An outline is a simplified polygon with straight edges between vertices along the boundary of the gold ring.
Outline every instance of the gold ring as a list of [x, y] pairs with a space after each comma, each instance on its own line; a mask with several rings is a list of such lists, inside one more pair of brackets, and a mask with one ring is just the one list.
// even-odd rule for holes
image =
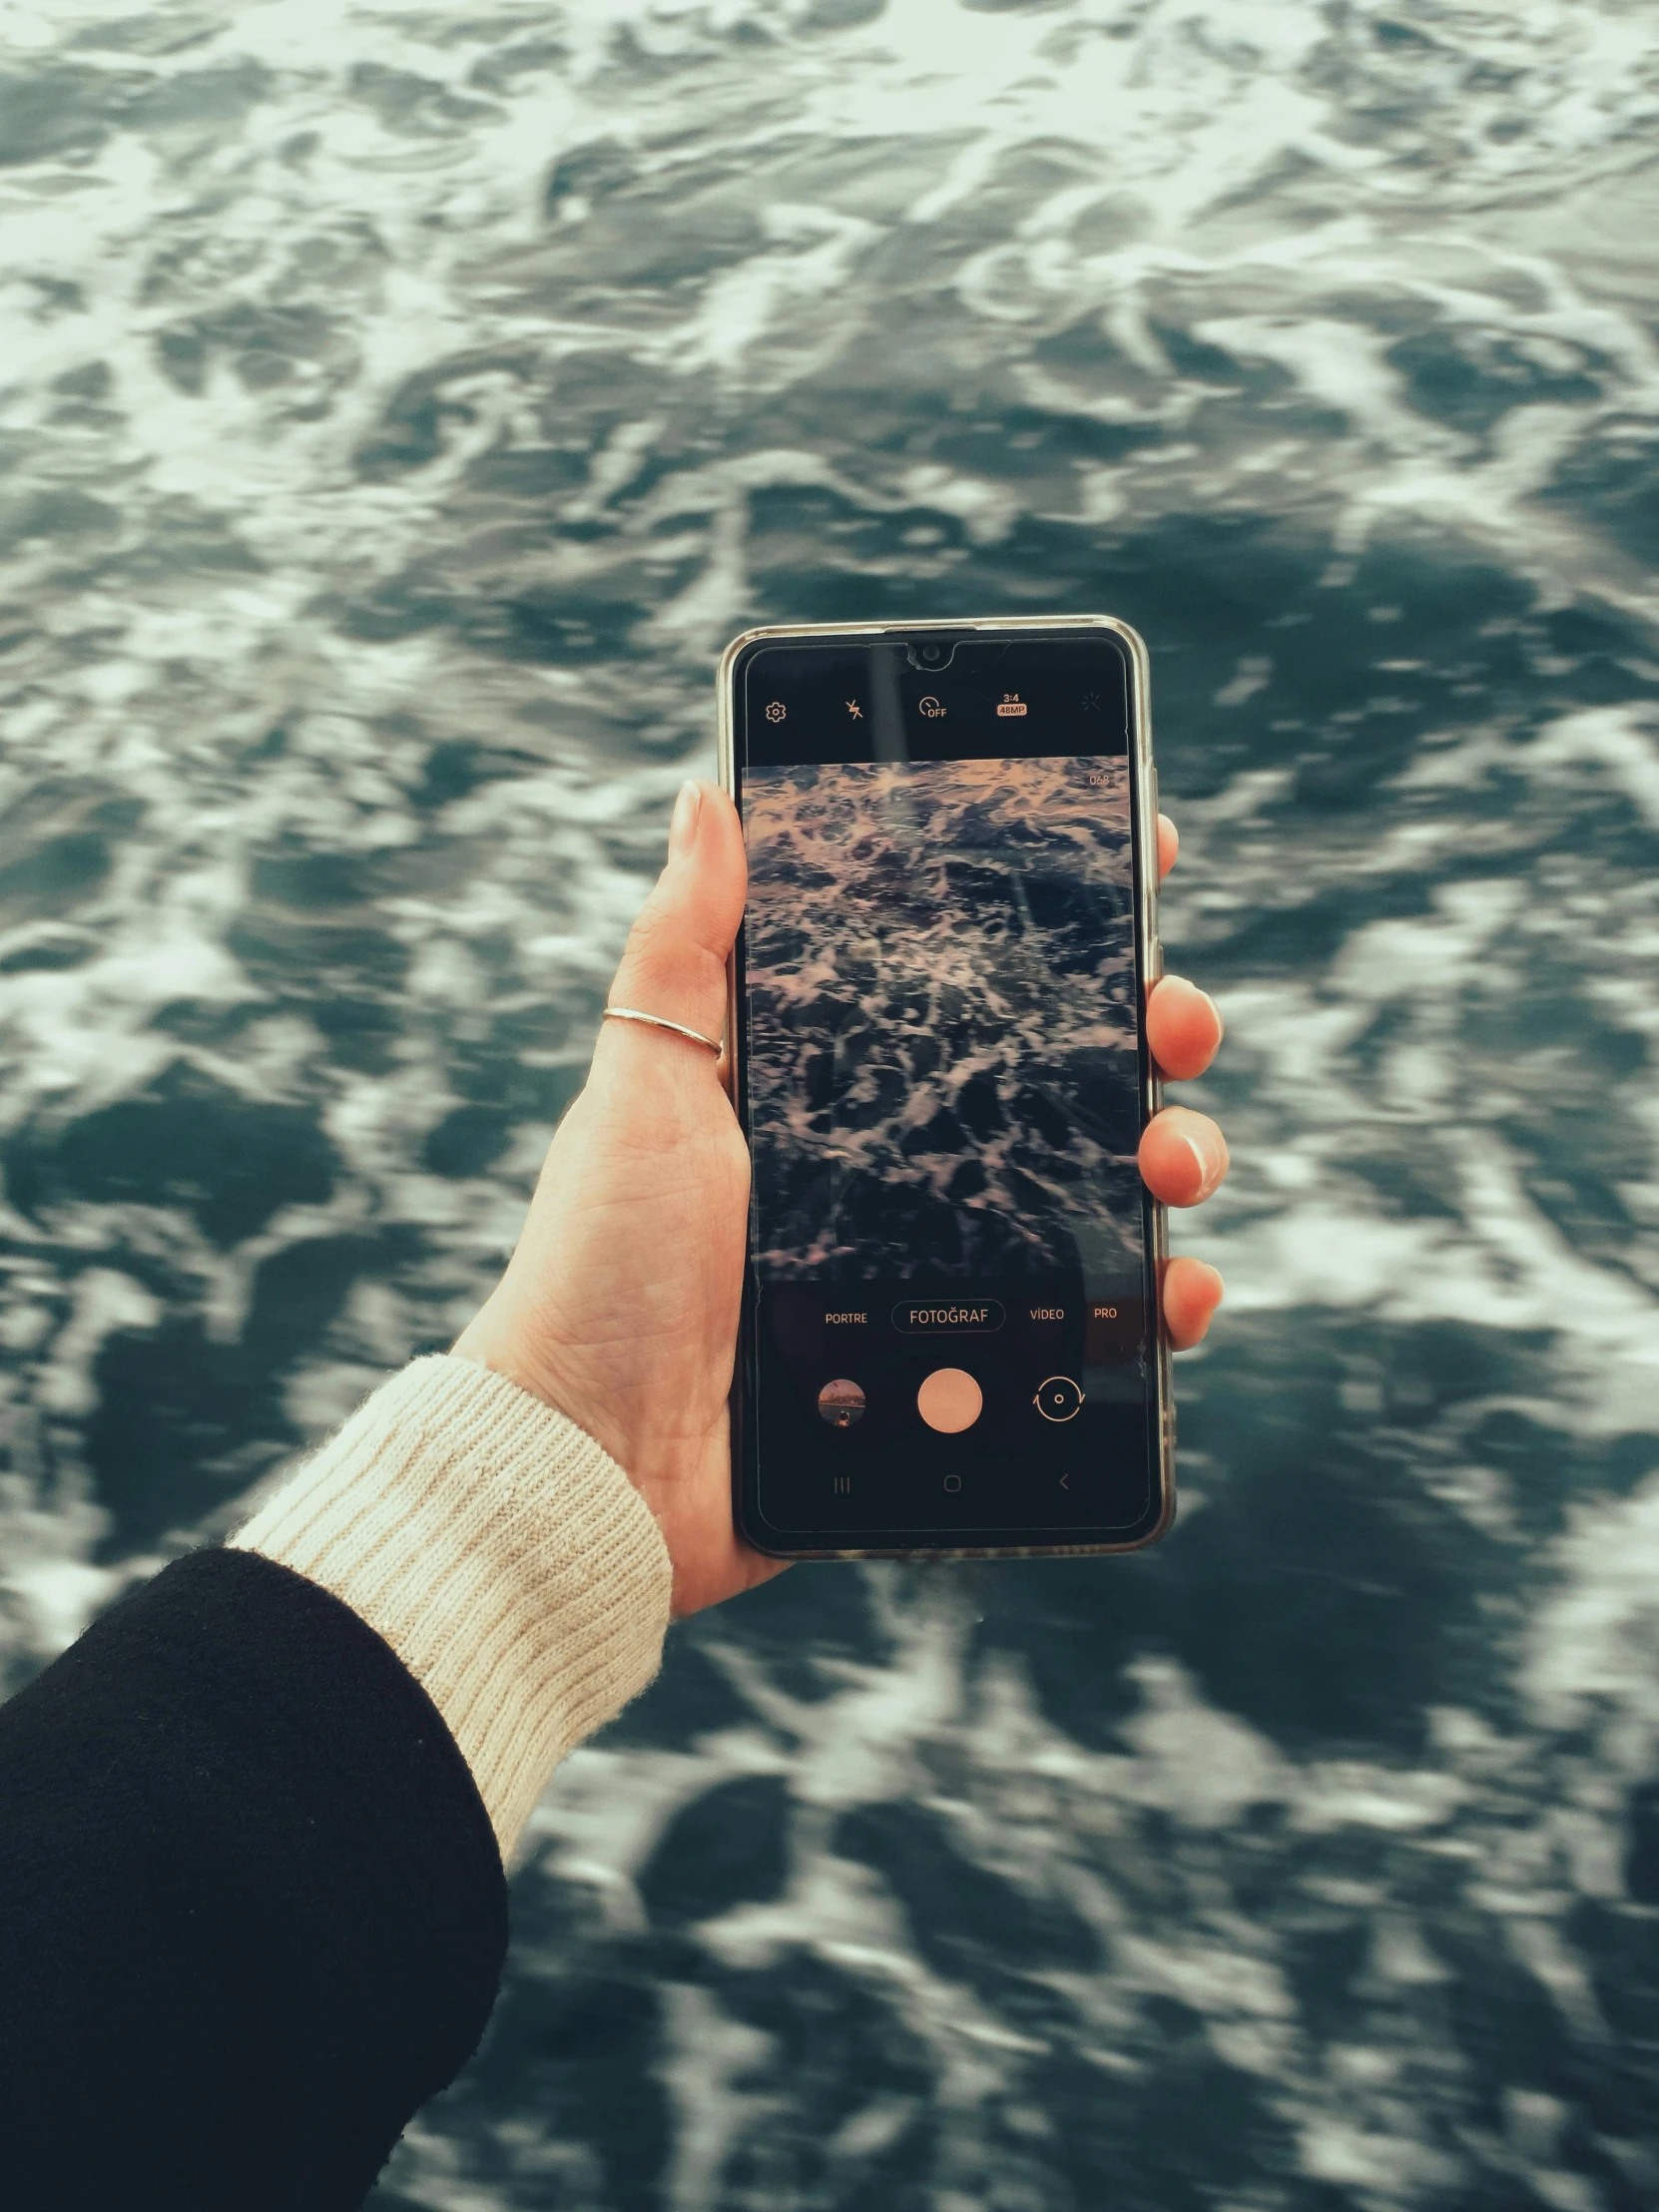
[[719, 1056], [724, 1049], [721, 1043], [686, 1025], [652, 1014], [624, 1007], [606, 1005], [602, 1018], [613, 1018], [650, 1025], [675, 1033], [705, 1046]]

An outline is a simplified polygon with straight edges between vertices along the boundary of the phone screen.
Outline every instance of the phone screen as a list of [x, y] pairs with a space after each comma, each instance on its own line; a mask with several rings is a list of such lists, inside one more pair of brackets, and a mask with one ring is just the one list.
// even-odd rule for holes
[[751, 882], [739, 964], [738, 1094], [754, 1165], [740, 1417], [745, 1532], [768, 1549], [1045, 1548], [1130, 1540], [1159, 1518], [1153, 1225], [1136, 1158], [1148, 1091], [1136, 938], [1140, 891], [1130, 669], [1113, 636], [760, 646], [735, 671], [734, 739]]

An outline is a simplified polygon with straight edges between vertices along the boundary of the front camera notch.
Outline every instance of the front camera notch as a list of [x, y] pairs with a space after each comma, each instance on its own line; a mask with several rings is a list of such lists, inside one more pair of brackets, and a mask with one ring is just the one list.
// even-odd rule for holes
[[906, 647], [906, 657], [911, 667], [933, 675], [950, 667], [955, 649], [955, 641], [935, 638], [924, 638], [910, 641]]

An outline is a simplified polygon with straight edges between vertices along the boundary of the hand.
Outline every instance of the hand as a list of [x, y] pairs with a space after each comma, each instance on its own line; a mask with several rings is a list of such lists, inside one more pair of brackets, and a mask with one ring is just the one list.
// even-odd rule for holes
[[[674, 1565], [674, 1610], [683, 1616], [764, 1580], [782, 1568], [738, 1540], [732, 1522], [728, 1398], [734, 1369], [748, 1218], [749, 1156], [724, 1083], [725, 1065], [703, 1046], [653, 1027], [604, 1022], [587, 1084], [556, 1130], [519, 1244], [496, 1290], [453, 1348], [514, 1380], [589, 1431], [628, 1473], [658, 1518]], [[671, 826], [668, 861], [632, 932], [609, 997], [718, 1037], [726, 1010], [725, 963], [741, 917], [748, 882], [741, 829], [730, 799], [709, 783], [683, 786]], [[1198, 1204], [1226, 1174], [1226, 1145], [1208, 1118], [1172, 1107], [1151, 1122], [1141, 1141], [1141, 1170], [1154, 1194], [1174, 1205]], [[1205, 994], [1167, 977], [1149, 1001], [1149, 1038], [1161, 1069], [1175, 1077], [1203, 1072], [1221, 1039], [1221, 1020]], [[1217, 1271], [1182, 1258], [1167, 1268], [1164, 1310], [1176, 1346], [1196, 1344], [1222, 1294]], [[1175, 830], [1160, 819], [1160, 870], [1174, 863]]]

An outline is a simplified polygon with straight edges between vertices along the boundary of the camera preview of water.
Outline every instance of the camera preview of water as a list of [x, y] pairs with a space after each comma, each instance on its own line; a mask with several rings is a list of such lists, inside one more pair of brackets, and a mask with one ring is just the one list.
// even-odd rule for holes
[[1089, 1267], [1141, 1290], [1138, 1033], [1127, 762], [1084, 757], [746, 770], [745, 814], [750, 859], [745, 965], [757, 1276], [763, 1284], [938, 1274], [967, 1284]]

